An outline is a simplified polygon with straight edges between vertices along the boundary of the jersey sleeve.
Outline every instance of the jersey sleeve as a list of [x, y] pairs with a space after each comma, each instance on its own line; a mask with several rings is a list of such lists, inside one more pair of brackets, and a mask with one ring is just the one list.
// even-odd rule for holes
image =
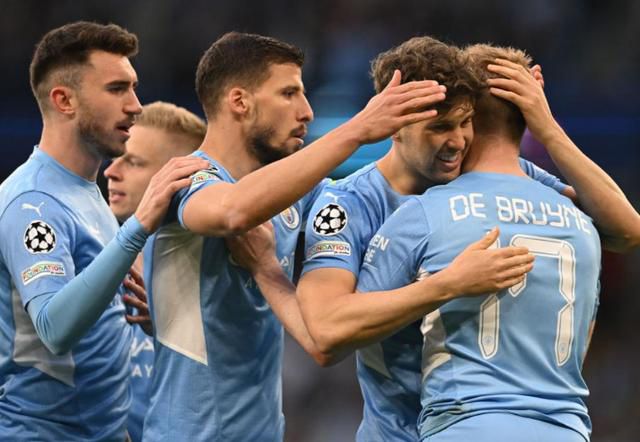
[[8, 207], [0, 219], [0, 250], [16, 288], [20, 294], [24, 307], [33, 298], [43, 294], [57, 292], [75, 276], [76, 271], [72, 256], [72, 252], [75, 239], [75, 229], [72, 219], [66, 212], [66, 208], [55, 199], [41, 192], [27, 192], [17, 197]]
[[400, 207], [381, 227], [374, 235], [369, 243], [362, 265], [357, 286], [358, 291], [363, 292], [391, 290], [403, 287], [415, 281], [419, 275], [420, 260], [427, 245], [430, 233], [428, 223], [422, 206], [417, 199], [411, 199]]
[[177, 207], [177, 217], [180, 224], [183, 228], [186, 228], [183, 221], [183, 214], [186, 203], [195, 193], [209, 186], [217, 184], [224, 181], [221, 173], [218, 167], [213, 164], [208, 169], [197, 172], [191, 176], [191, 182], [190, 186], [177, 192], [172, 201], [172, 207]]
[[325, 178], [318, 184], [308, 193], [302, 198], [301, 202], [302, 222], [306, 224], [310, 214], [315, 202], [320, 196], [325, 186], [331, 182], [331, 179]]
[[557, 177], [553, 175], [531, 162], [521, 157], [519, 160], [521, 168], [531, 178], [548, 187], [549, 187], [562, 194], [569, 186], [565, 184]]
[[303, 274], [318, 268], [338, 268], [350, 271], [357, 277], [368, 240], [372, 230], [366, 215], [366, 211], [359, 199], [349, 192], [332, 189], [323, 193], [315, 200], [306, 224], [305, 237], [305, 250]]

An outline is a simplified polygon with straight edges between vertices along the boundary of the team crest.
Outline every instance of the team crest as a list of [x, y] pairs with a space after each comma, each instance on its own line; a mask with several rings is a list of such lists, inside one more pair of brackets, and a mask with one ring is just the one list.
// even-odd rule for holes
[[24, 235], [24, 244], [28, 252], [32, 254], [44, 254], [52, 252], [56, 245], [56, 234], [52, 227], [43, 221], [32, 221], [27, 228]]
[[343, 230], [346, 226], [348, 222], [348, 217], [346, 212], [343, 207], [336, 203], [329, 203], [318, 211], [314, 218], [313, 227], [314, 232], [324, 236], [328, 236], [335, 235]]
[[300, 217], [297, 209], [293, 205], [280, 213], [280, 217], [284, 224], [290, 229], [295, 229], [299, 226], [300, 222]]

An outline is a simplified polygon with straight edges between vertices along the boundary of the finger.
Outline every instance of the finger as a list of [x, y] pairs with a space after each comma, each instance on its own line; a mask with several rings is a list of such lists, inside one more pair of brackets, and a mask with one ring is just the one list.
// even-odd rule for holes
[[493, 64], [494, 63], [498, 65], [503, 66], [518, 72], [523, 73], [524, 72], [528, 74], [528, 70], [522, 65], [518, 63], [513, 62], [509, 60], [501, 58], [498, 58], [493, 60]]
[[146, 303], [135, 297], [124, 295], [122, 298], [123, 302], [128, 305], [132, 307], [135, 307], [141, 313], [148, 313], [148, 306]]
[[145, 286], [144, 281], [142, 275], [135, 267], [131, 267], [129, 271], [130, 276], [131, 276], [136, 283], [137, 284], [143, 287]]
[[491, 94], [499, 98], [501, 98], [513, 103], [520, 108], [521, 100], [521, 96], [512, 92], [503, 90], [498, 88], [490, 88], [489, 90]]
[[508, 247], [499, 248], [493, 251], [494, 255], [494, 259], [502, 259], [520, 255], [529, 255], [530, 250], [526, 247], [518, 246], [506, 246]]
[[526, 254], [517, 255], [504, 258], [494, 258], [494, 262], [498, 263], [498, 268], [501, 270], [520, 267], [520, 266], [532, 264], [536, 260], [533, 254], [528, 253]]
[[152, 322], [149, 316], [147, 316], [126, 315], [125, 314], [125, 318], [128, 323], [133, 324], [144, 324]]
[[409, 92], [414, 91], [418, 91], [435, 87], [439, 86], [439, 82], [432, 80], [414, 80], [402, 84], [386, 91], [386, 94], [400, 95]]
[[522, 283], [524, 281], [525, 277], [524, 275], [504, 280], [497, 284], [497, 291], [507, 289], [514, 286], [514, 285]]
[[499, 228], [495, 226], [492, 230], [487, 233], [484, 237], [468, 246], [466, 250], [483, 250], [489, 248], [497, 239], [499, 235]]
[[500, 273], [500, 278], [504, 280], [505, 279], [509, 279], [518, 278], [525, 275], [530, 272], [533, 268], [533, 262], [528, 264], [521, 265], [519, 266], [513, 267]]
[[430, 109], [425, 111], [406, 114], [400, 117], [398, 121], [400, 127], [403, 127], [419, 122], [434, 118], [438, 115], [438, 111], [434, 109]]
[[401, 71], [397, 69], [394, 71], [391, 79], [385, 88], [385, 90], [388, 89], [395, 87], [401, 84]]
[[499, 78], [493, 79], [487, 79], [487, 84], [491, 87], [497, 88], [515, 93], [521, 95], [525, 94], [526, 88], [520, 81], [515, 79]]
[[422, 110], [426, 107], [430, 107], [446, 98], [446, 95], [438, 89], [433, 93], [426, 95], [415, 96], [404, 101], [399, 103], [401, 107], [409, 111]]
[[134, 295], [138, 298], [146, 302], [146, 291], [144, 287], [139, 285], [133, 281], [129, 279], [125, 279], [123, 283], [124, 286]]

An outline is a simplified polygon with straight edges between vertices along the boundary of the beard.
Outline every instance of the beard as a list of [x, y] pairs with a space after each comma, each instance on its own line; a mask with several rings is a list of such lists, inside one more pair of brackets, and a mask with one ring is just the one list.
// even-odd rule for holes
[[112, 159], [123, 155], [125, 151], [124, 143], [119, 143], [113, 136], [110, 136], [101, 124], [101, 119], [95, 116], [86, 104], [82, 105], [83, 110], [78, 123], [78, 133], [81, 143], [85, 146], [92, 152], [100, 156], [101, 158]]
[[267, 127], [257, 128], [249, 135], [249, 151], [259, 162], [263, 166], [267, 165], [284, 158], [295, 152], [295, 150], [289, 151], [285, 146], [277, 147], [271, 144], [270, 141], [273, 137], [275, 133], [275, 129], [270, 126]]

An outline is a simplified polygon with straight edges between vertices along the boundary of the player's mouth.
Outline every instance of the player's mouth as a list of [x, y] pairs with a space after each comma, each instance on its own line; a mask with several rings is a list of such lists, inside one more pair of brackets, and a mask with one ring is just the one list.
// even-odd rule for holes
[[112, 204], [120, 202], [126, 197], [126, 193], [113, 189], [108, 189], [109, 203]]
[[463, 157], [463, 150], [458, 150], [452, 151], [451, 149], [446, 151], [442, 151], [437, 154], [436, 157], [439, 161], [445, 170], [452, 171], [458, 168], [461, 164]]
[[130, 136], [130, 128], [133, 126], [134, 122], [132, 121], [125, 121], [127, 122], [122, 122], [117, 124], [116, 127], [117, 131], [120, 133], [125, 137], [125, 142]]
[[307, 130], [306, 125], [304, 125], [296, 129], [291, 132], [291, 137], [296, 138], [298, 142], [299, 142], [301, 146], [304, 142], [304, 138], [307, 134]]

